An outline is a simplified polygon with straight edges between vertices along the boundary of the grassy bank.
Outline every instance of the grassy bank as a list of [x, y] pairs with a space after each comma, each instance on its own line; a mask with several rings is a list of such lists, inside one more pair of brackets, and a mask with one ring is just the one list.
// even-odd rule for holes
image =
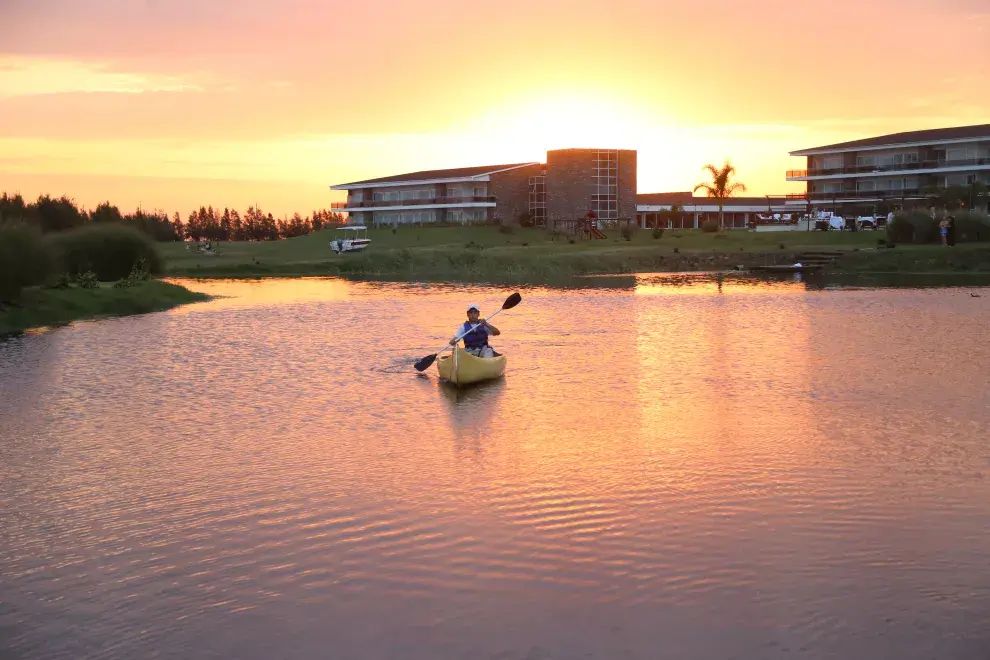
[[894, 249], [875, 250], [852, 252], [844, 256], [837, 264], [834, 270], [847, 273], [895, 273], [912, 274], [935, 273], [955, 274], [968, 273], [990, 273], [990, 245], [983, 243], [959, 244], [949, 249], [938, 245], [899, 245]]
[[211, 255], [188, 249], [182, 244], [163, 245], [167, 274], [175, 276], [226, 277], [325, 275], [435, 279], [540, 281], [574, 275], [652, 271], [663, 272], [730, 269], [739, 266], [792, 263], [796, 255], [805, 250], [872, 250], [884, 234], [871, 232], [801, 232], [755, 233], [741, 231], [707, 234], [697, 231], [665, 231], [662, 237], [655, 239], [651, 231], [634, 230], [629, 241], [612, 231], [606, 240], [576, 241], [539, 229], [516, 229], [511, 233], [502, 233], [495, 227], [421, 228], [402, 227], [394, 234], [388, 229], [368, 231], [372, 244], [364, 253], [333, 255], [327, 244], [333, 233], [326, 230], [302, 237], [277, 242], [221, 243], [219, 254]]
[[149, 280], [127, 288], [115, 288], [111, 285], [104, 285], [91, 289], [72, 287], [64, 289], [51, 289], [36, 287], [25, 288], [17, 305], [0, 305], [0, 335], [9, 335], [40, 327], [62, 325], [78, 320], [138, 314], [165, 310], [182, 304], [206, 300], [208, 296], [190, 291], [182, 286], [155, 280]]

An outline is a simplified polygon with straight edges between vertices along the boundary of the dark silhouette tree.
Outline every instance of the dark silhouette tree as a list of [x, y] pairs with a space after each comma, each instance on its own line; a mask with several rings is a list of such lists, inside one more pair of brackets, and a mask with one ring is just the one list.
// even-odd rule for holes
[[720, 169], [711, 164], [705, 165], [703, 169], [707, 170], [713, 179], [711, 183], [702, 182], [694, 187], [693, 192], [703, 189], [708, 197], [716, 200], [719, 208], [719, 228], [724, 228], [724, 206], [725, 200], [732, 196], [735, 192], [746, 192], [746, 186], [740, 182], [730, 182], [736, 171], [727, 161]]

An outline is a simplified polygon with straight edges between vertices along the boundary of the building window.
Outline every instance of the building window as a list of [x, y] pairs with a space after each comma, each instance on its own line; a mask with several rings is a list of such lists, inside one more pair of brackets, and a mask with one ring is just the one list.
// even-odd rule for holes
[[950, 162], [955, 161], [963, 161], [977, 158], [976, 147], [961, 147], [959, 148], [950, 148], [946, 150], [946, 160]]
[[436, 191], [434, 187], [429, 189], [422, 189], [418, 191], [417, 196], [418, 199], [435, 199], [436, 195]]
[[421, 224], [434, 222], [436, 218], [434, 211], [407, 211], [397, 214], [382, 214], [393, 218], [400, 224], [412, 224], [417, 223]]
[[618, 152], [614, 150], [599, 150], [594, 152], [593, 183], [593, 189], [591, 197], [591, 209], [599, 219], [608, 221], [618, 219], [617, 202], [617, 170]]
[[829, 170], [841, 169], [844, 163], [843, 156], [839, 155], [834, 156], [828, 156], [823, 159], [822, 164], [822, 169]]
[[877, 157], [876, 165], [882, 168], [890, 169], [902, 167], [908, 164], [916, 164], [918, 161], [918, 152], [910, 152], [908, 153], [885, 154]]
[[473, 209], [452, 209], [447, 212], [447, 221], [454, 223], [465, 224], [484, 221], [486, 217], [485, 213], [485, 209], [471, 208]]
[[401, 191], [401, 199], [406, 200], [431, 199], [435, 197], [435, 189], [413, 189], [411, 190], [407, 190]]
[[529, 196], [529, 202], [528, 209], [533, 222], [538, 226], [546, 226], [547, 205], [545, 175], [530, 176], [528, 188]]
[[879, 190], [887, 190], [894, 191], [913, 190], [918, 187], [918, 182], [917, 178], [895, 178], [879, 181], [877, 188]]

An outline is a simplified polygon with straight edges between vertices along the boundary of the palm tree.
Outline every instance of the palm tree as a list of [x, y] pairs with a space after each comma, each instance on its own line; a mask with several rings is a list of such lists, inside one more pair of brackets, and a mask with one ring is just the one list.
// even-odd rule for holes
[[703, 169], [708, 171], [712, 178], [712, 183], [700, 183], [694, 187], [692, 192], [696, 192], [700, 189], [705, 190], [707, 197], [717, 200], [719, 208], [719, 228], [724, 227], [724, 201], [738, 191], [745, 192], [747, 187], [741, 182], [735, 182], [730, 184], [730, 180], [737, 170], [727, 162], [720, 169], [711, 164], [705, 165]]

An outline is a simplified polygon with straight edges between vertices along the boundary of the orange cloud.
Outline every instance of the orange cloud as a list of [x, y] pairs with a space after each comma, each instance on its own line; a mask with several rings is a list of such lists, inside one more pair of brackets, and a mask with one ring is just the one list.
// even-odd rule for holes
[[[616, 0], [604, 12], [601, 0], [503, 0], [496, 5], [466, 4], [453, 0], [367, 0], [357, 3], [323, 0], [0, 0], [4, 36], [0, 57], [0, 188], [17, 183], [25, 194], [68, 193], [89, 204], [104, 200], [109, 180], [123, 207], [131, 200], [182, 210], [191, 198], [191, 180], [236, 182], [222, 187], [235, 198], [202, 200], [242, 206], [259, 201], [253, 191], [272, 190], [273, 211], [292, 212], [337, 199], [329, 184], [410, 170], [541, 159], [547, 148], [596, 145], [638, 148], [642, 191], [686, 190], [699, 181], [703, 164], [731, 159], [754, 195], [795, 190], [784, 178], [790, 150], [901, 130], [986, 122], [990, 116], [990, 41], [986, 40], [987, 0], [835, 0], [827, 7], [790, 0], [710, 1], [702, 11], [689, 0]], [[132, 195], [124, 181], [135, 176]], [[169, 185], [148, 185], [155, 177]]]
[[0, 57], [0, 97], [43, 95], [71, 93], [99, 93], [132, 94], [148, 92], [176, 92], [203, 91], [203, 86], [188, 76], [171, 76], [156, 74], [147, 74], [115, 70], [110, 65], [78, 61], [42, 58], [12, 57]]

